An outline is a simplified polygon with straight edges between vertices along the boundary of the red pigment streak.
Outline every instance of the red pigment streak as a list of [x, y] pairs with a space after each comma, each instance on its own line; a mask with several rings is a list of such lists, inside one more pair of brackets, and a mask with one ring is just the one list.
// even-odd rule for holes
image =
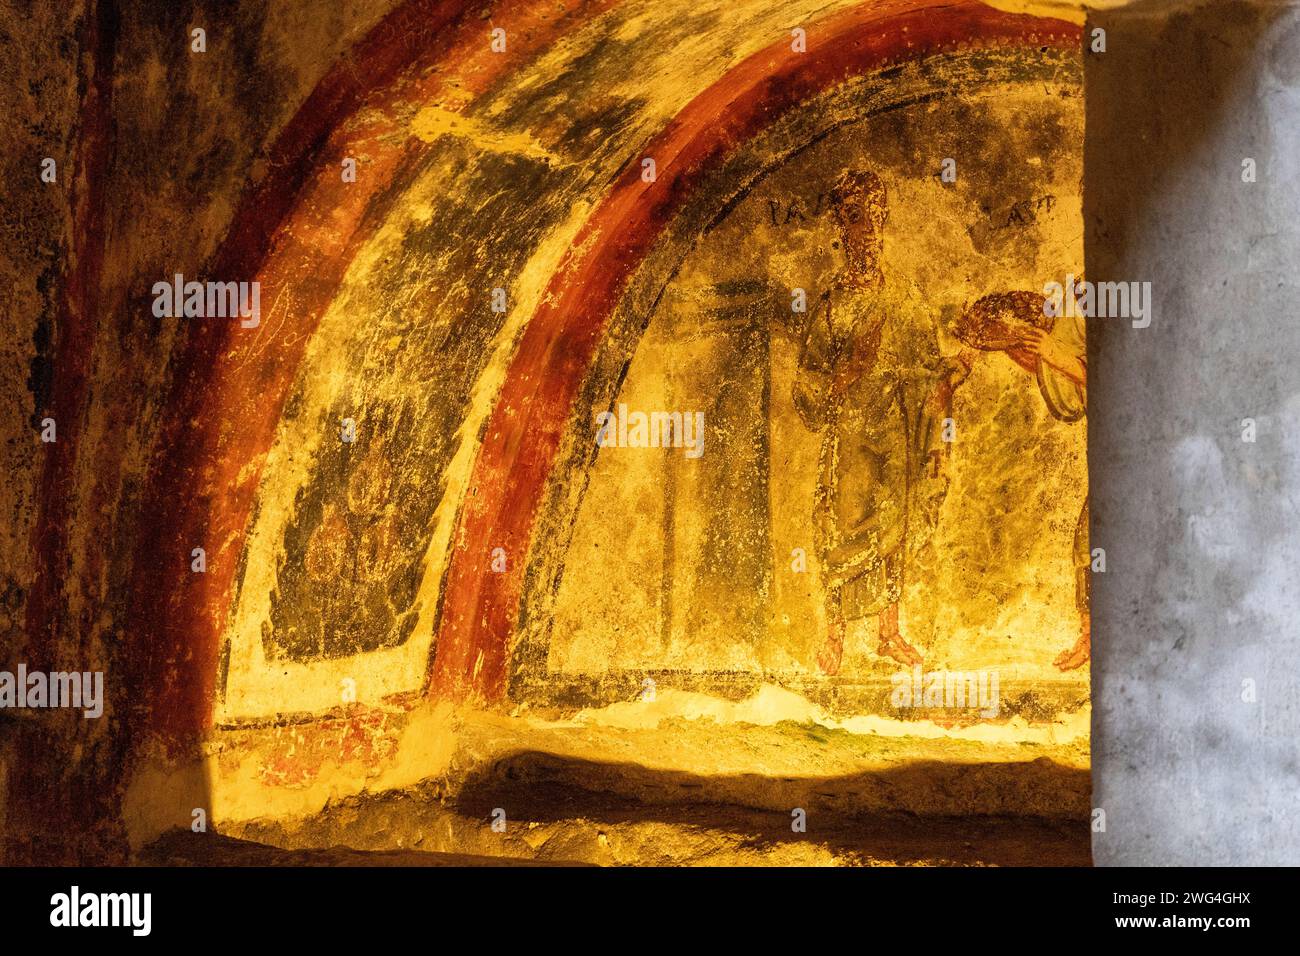
[[[38, 416], [54, 418], [57, 430], [55, 443], [35, 445], [44, 458], [32, 540], [37, 572], [26, 610], [27, 660], [33, 666], [51, 666], [60, 628], [65, 625], [60, 585], [72, 565], [69, 543], [76, 484], [76, 466], [80, 435], [78, 426], [84, 421], [97, 325], [96, 307], [104, 257], [104, 184], [111, 152], [111, 113], [116, 24], [110, 3], [101, 3], [85, 17], [80, 48], [94, 52], [92, 71], [81, 106], [80, 133], [73, 162], [64, 166], [74, 174], [71, 219], [73, 252], [71, 268], [65, 278], [53, 333], [54, 354], [49, 407], [36, 409]], [[93, 580], [99, 565], [91, 560], [86, 573]]]

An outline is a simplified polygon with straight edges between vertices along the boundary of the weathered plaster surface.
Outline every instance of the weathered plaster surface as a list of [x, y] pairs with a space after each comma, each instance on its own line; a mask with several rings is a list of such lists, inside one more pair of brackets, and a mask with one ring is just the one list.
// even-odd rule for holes
[[[1108, 549], [1108, 569], [1094, 584], [1094, 801], [1106, 814], [1106, 830], [1092, 838], [1098, 864], [1294, 864], [1300, 856], [1296, 738], [1300, 737], [1300, 593], [1300, 435], [1300, 340], [1294, 315], [1300, 251], [1300, 12], [1294, 5], [1213, 3], [1162, 18], [1134, 10], [1092, 19], [1107, 30], [1107, 53], [1086, 58], [1085, 252], [1090, 279], [1151, 281], [1155, 305], [1152, 325], [1142, 330], [1112, 319], [1091, 324], [1089, 443], [1094, 544]], [[1258, 182], [1242, 183], [1243, 158], [1256, 160]], [[1243, 442], [1243, 419], [1256, 422], [1256, 442]]]

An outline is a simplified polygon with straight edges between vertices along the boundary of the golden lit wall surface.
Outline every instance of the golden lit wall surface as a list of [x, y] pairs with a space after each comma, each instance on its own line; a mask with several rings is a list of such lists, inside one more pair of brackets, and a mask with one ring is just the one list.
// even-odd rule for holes
[[[61, 432], [29, 521], [30, 660], [90, 647], [116, 670], [103, 727], [73, 728], [66, 750], [102, 817], [105, 844], [158, 853], [157, 838], [202, 816], [213, 832], [287, 850], [329, 846], [612, 864], [1026, 862], [1039, 825], [1047, 861], [1087, 861], [1090, 577], [1104, 559], [1088, 542], [1086, 309], [1059, 288], [1082, 276], [1082, 38], [1077, 23], [972, 2], [761, 0], [499, 2], [482, 10], [409, 0], [363, 3], [340, 36], [282, 62], [273, 41], [302, 31], [289, 4], [258, 27], [244, 78], [201, 72], [207, 49], [184, 47], [123, 67], [154, 29], [130, 11], [103, 22], [84, 147], [76, 261], [41, 398]], [[164, 86], [182, 76], [191, 97], [254, 145], [169, 152], [154, 142]], [[981, 850], [944, 828], [965, 817], [1012, 829]], [[66, 810], [19, 800], [33, 834]], [[209, 315], [213, 283], [233, 283], [232, 308]], [[224, 56], [244, 40], [213, 28], [207, 41]]]
[[[696, 242], [651, 311], [613, 408], [620, 418], [663, 410], [704, 417], [701, 448], [600, 447], [564, 559], [544, 680], [626, 669], [763, 674], [800, 685], [825, 677], [868, 686], [916, 663], [947, 670], [999, 669], [1003, 681], [1055, 694], [1064, 682], [1053, 660], [1079, 637], [1073, 538], [1087, 491], [1084, 424], [1053, 415], [1033, 374], [1002, 352], [971, 352], [953, 335], [957, 317], [985, 294], [1038, 286], [1081, 260], [1080, 182], [1081, 100], [1075, 82], [1005, 81], [989, 89], [874, 110], [847, 95], [820, 108], [857, 114], [770, 166]], [[879, 176], [885, 218], [877, 258], [868, 266], [847, 258], [841, 229], [835, 190], [846, 171]], [[825, 424], [800, 417], [796, 396], [818, 384], [809, 353], [830, 313], [844, 354], [821, 359], [833, 377], [855, 346], [869, 353], [841, 396], [816, 396]], [[951, 182], [914, 172], [930, 156], [969, 156], [980, 165]], [[965, 376], [921, 435], [911, 403], [927, 401], [950, 375]], [[902, 565], [896, 595], [835, 595], [834, 590], [889, 591], [876, 561]], [[899, 639], [882, 650], [879, 612], [897, 605]], [[819, 525], [861, 566], [834, 570]], [[828, 647], [838, 599], [844, 619], [840, 661]], [[1086, 671], [1065, 670], [1070, 695], [1086, 695]], [[879, 535], [879, 559], [868, 542], [851, 540], [862, 533]], [[879, 270], [874, 282], [853, 285], [866, 267]], [[791, 290], [804, 290], [808, 307], [799, 312]]]

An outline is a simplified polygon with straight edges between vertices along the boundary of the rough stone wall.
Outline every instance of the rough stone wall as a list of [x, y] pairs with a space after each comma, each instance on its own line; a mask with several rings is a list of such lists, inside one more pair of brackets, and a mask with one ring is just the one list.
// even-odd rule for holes
[[[7, 3], [0, 12], [0, 104], [11, 121], [4, 134], [4, 252], [0, 256], [0, 298], [8, 331], [0, 347], [0, 432], [5, 480], [0, 490], [0, 642], [5, 662], [113, 671], [121, 644], [130, 556], [147, 542], [136, 522], [151, 509], [138, 498], [159, 396], [174, 343], [173, 329], [148, 318], [148, 286], [162, 274], [198, 272], [221, 238], [242, 192], [266, 173], [267, 147], [331, 67], [394, 4], [386, 0], [275, 3]], [[73, 822], [100, 816], [88, 807], [113, 799], [125, 742], [109, 728], [133, 704], [130, 686], [108, 680], [106, 719], [88, 722], [67, 711], [0, 715], [0, 813], [8, 835], [25, 835], [6, 849], [17, 860], [32, 851], [47, 862], [121, 851], [121, 834], [81, 832]], [[48, 155], [57, 161], [56, 183], [40, 182], [40, 160]], [[58, 442], [39, 442], [40, 420], [55, 417]], [[190, 48], [194, 27], [206, 29], [206, 53]], [[34, 817], [67, 822], [48, 834]]]
[[[37, 397], [50, 389], [50, 366], [40, 357], [49, 350], [72, 237], [72, 170], [65, 160], [72, 153], [80, 127], [79, 26], [83, 13], [76, 8], [57, 11], [48, 5], [30, 4], [25, 10], [6, 2], [0, 16], [0, 114], [8, 119], [0, 152], [0, 175], [7, 186], [0, 195], [0, 312], [4, 316], [5, 334], [0, 337], [0, 470], [6, 478], [0, 485], [0, 647], [7, 661], [23, 642], [26, 601], [32, 582], [30, 551], [39, 467]], [[7, 817], [7, 768], [13, 764], [17, 717], [0, 712], [0, 833], [5, 833]], [[40, 181], [41, 162], [46, 157], [56, 158], [54, 185]]]

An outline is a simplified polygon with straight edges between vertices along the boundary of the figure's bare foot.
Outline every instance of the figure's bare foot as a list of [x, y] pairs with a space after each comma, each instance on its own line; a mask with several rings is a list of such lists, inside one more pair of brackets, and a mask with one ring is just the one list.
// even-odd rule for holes
[[1063, 671], [1069, 671], [1080, 667], [1087, 663], [1090, 658], [1090, 629], [1084, 628], [1081, 632], [1076, 644], [1070, 649], [1062, 652], [1054, 661], [1054, 666]]
[[881, 656], [891, 659], [908, 667], [921, 665], [923, 661], [921, 654], [902, 637], [899, 626], [899, 606], [894, 602], [881, 611], [878, 620], [878, 628], [879, 639], [877, 651]]
[[845, 626], [843, 621], [833, 621], [828, 628], [827, 639], [817, 654], [817, 664], [822, 673], [828, 676], [835, 676], [839, 671], [842, 661]]
[[922, 655], [897, 632], [881, 634], [877, 650], [879, 655], [893, 660], [907, 667], [917, 666], [923, 663]]

